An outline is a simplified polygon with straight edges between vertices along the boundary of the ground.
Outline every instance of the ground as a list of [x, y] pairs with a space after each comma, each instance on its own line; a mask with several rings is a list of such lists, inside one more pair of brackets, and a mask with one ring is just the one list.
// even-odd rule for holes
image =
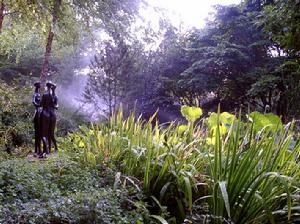
[[118, 187], [114, 186], [115, 174], [112, 170], [102, 167], [82, 167], [76, 160], [76, 156], [72, 157], [62, 154], [58, 154], [43, 160], [10, 157], [6, 158], [0, 157], [0, 223], [149, 223], [149, 214], [140, 198], [143, 196], [133, 188], [129, 187]]

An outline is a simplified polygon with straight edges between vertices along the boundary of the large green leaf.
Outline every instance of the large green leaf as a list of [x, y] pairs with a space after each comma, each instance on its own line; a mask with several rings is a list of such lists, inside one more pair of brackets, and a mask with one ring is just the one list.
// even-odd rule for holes
[[182, 106], [181, 109], [181, 114], [190, 122], [194, 122], [199, 118], [200, 118], [203, 113], [202, 109], [198, 107], [192, 107], [186, 106]]
[[227, 112], [222, 112], [224, 113], [221, 113], [220, 117], [220, 121], [227, 127], [231, 126], [236, 118], [234, 115]]
[[255, 131], [260, 131], [264, 128], [266, 127], [268, 131], [275, 131], [277, 128], [280, 129], [283, 127], [280, 117], [271, 113], [265, 114], [255, 111], [250, 114], [250, 118], [252, 119], [253, 123], [253, 127]]
[[177, 128], [178, 133], [181, 134], [185, 132], [187, 129], [188, 131], [189, 126], [187, 125], [179, 125]]
[[211, 132], [213, 136], [215, 136], [218, 126], [218, 118], [219, 120], [219, 126], [220, 134], [223, 135], [227, 133], [228, 133], [230, 127], [233, 123], [236, 118], [234, 115], [227, 112], [224, 112], [219, 115], [218, 114], [213, 112], [214, 113], [211, 113], [207, 120], [210, 132]]

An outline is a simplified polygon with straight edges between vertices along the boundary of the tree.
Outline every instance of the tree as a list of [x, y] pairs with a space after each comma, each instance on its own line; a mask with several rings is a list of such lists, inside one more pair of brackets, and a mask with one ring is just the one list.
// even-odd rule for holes
[[[25, 33], [32, 32], [40, 38], [46, 41], [46, 47], [44, 55], [43, 63], [41, 67], [40, 78], [44, 82], [48, 71], [52, 52], [53, 44], [63, 44], [60, 46], [65, 46], [65, 41], [74, 42], [79, 41], [80, 31], [87, 31], [96, 27], [103, 29], [110, 33], [112, 25], [123, 27], [128, 26], [132, 21], [138, 10], [139, 0], [127, 0], [122, 2], [115, 0], [106, 1], [78, 0], [73, 1], [65, 0], [55, 0], [47, 1], [39, 0], [33, 1], [21, 0], [17, 1], [3, 0], [1, 5], [6, 7], [1, 11], [3, 16], [15, 12], [18, 17], [14, 16], [9, 17], [4, 24], [3, 29], [7, 30], [6, 35], [1, 35], [2, 40], [10, 39], [14, 36], [20, 34], [18, 28], [22, 29], [21, 24], [28, 29]], [[4, 44], [0, 47], [7, 53], [14, 49], [15, 50], [13, 46]], [[24, 47], [21, 49], [16, 49], [18, 54]], [[9, 27], [13, 29], [5, 29]], [[5, 44], [8, 41], [3, 41]], [[13, 43], [13, 39], [12, 41], [8, 43]]]
[[272, 41], [272, 45], [270, 48], [270, 53], [269, 62], [265, 64], [265, 68], [269, 72], [255, 82], [249, 92], [249, 96], [257, 94], [256, 98], [261, 97], [261, 102], [270, 106], [271, 110], [279, 115], [281, 115], [284, 121], [295, 117], [299, 112], [300, 106], [295, 99], [299, 98], [299, 90], [300, 86], [299, 81], [299, 57], [300, 47], [298, 39], [300, 38], [300, 33], [299, 29], [300, 23], [300, 1], [285, 1], [277, 0], [275, 1], [262, 1], [256, 23], [262, 28]]
[[230, 110], [239, 106], [247, 103], [247, 92], [257, 77], [251, 76], [250, 71], [264, 64], [268, 57], [268, 49], [271, 43], [261, 29], [255, 25], [255, 13], [245, 12], [240, 6], [218, 6], [215, 17], [203, 30], [192, 30], [184, 37], [181, 56], [182, 66], [179, 74], [173, 72], [173, 75], [168, 76], [168, 81], [173, 87], [172, 95], [179, 97], [181, 103], [193, 105], [199, 103], [204, 107], [211, 107], [211, 101], [215, 105], [221, 102], [223, 110]]
[[[95, 20], [100, 19], [105, 28], [107, 32], [111, 31], [110, 27], [113, 23], [114, 26], [121, 26], [125, 23], [129, 27], [128, 19], [125, 18], [133, 18], [132, 12], [137, 12], [138, 0], [127, 0], [122, 2], [115, 0], [105, 1], [97, 0], [99, 1], [85, 0], [77, 0], [71, 3], [66, 0], [52, 0], [51, 11], [52, 20], [49, 29], [47, 40], [45, 55], [40, 77], [42, 82], [46, 80], [46, 72], [48, 68], [49, 63], [49, 59], [51, 55], [52, 44], [54, 36], [54, 30], [58, 21], [61, 17], [68, 16], [64, 13], [69, 7], [76, 13], [73, 13], [74, 19], [78, 22], [86, 22], [89, 26], [91, 21]], [[59, 10], [64, 5], [64, 10]], [[116, 36], [116, 33], [112, 34]]]
[[296, 0], [275, 0], [277, 1], [272, 1], [265, 4], [260, 17], [259, 23], [270, 36], [275, 43], [280, 46], [280, 48], [285, 50], [288, 55], [294, 55], [299, 57], [300, 45], [299, 41], [300, 35], [300, 1]]
[[99, 54], [95, 56], [90, 65], [90, 71], [88, 81], [84, 95], [87, 102], [93, 103], [96, 107], [100, 109], [102, 101], [104, 102], [106, 108], [101, 108], [105, 112], [110, 116], [115, 109], [119, 107], [120, 103], [124, 102], [133, 85], [134, 77], [137, 72], [137, 65], [138, 51], [133, 51], [134, 48], [128, 45], [122, 40], [116, 40], [114, 41], [108, 41], [104, 44], [104, 48]]
[[4, 0], [2, 0], [0, 6], [0, 34], [1, 34], [3, 23], [4, 18], [5, 14], [4, 10], [5, 10]]
[[50, 26], [48, 34], [46, 48], [43, 65], [42, 65], [40, 77], [42, 84], [45, 84], [46, 80], [46, 72], [49, 66], [49, 59], [51, 55], [52, 46], [54, 35], [54, 30], [56, 26], [59, 14], [60, 7], [62, 3], [62, 0], [54, 0], [51, 12], [52, 18], [51, 26]]

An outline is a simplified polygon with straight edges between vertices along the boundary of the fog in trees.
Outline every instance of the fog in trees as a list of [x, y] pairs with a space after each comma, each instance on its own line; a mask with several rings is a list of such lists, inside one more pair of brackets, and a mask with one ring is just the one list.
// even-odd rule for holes
[[[75, 1], [71, 4], [66, 1], [51, 1], [44, 6], [34, 2], [23, 5], [6, 0], [1, 2], [1, 59], [1, 77], [9, 81], [17, 77], [24, 82], [36, 79], [41, 75], [45, 79], [54, 79], [61, 85], [67, 102], [80, 111], [106, 117], [122, 104], [131, 108], [135, 107], [136, 111], [147, 116], [158, 109], [162, 120], [171, 120], [179, 116], [178, 109], [181, 105], [199, 105], [208, 111], [212, 111], [220, 104], [223, 109], [229, 111], [246, 110], [250, 109], [264, 111], [266, 107], [286, 120], [298, 114], [299, 106], [294, 100], [299, 97], [298, 73], [299, 69], [297, 40], [298, 32], [297, 3], [286, 4], [280, 1], [245, 1], [238, 5], [216, 6], [203, 28], [181, 27], [172, 24], [162, 11], [153, 11], [159, 23], [154, 26], [140, 14], [146, 8], [152, 7], [145, 2], [133, 1], [122, 4], [113, 0], [105, 13], [100, 2]], [[15, 14], [24, 19], [17, 22]], [[283, 16], [286, 11], [290, 17]]]

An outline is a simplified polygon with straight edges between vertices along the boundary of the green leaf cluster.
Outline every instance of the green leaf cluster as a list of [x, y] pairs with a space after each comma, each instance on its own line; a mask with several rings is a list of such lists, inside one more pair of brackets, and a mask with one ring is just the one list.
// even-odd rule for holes
[[[261, 114], [255, 111], [249, 115], [253, 122], [242, 121], [241, 116], [237, 117], [227, 112], [212, 113], [207, 119], [203, 119], [193, 127], [174, 123], [162, 126], [155, 122], [155, 113], [148, 122], [132, 114], [126, 118], [122, 110], [113, 114], [107, 124], [95, 124], [90, 128], [82, 127], [80, 132], [71, 134], [64, 142], [62, 146], [66, 153], [78, 152], [78, 161], [85, 166], [95, 166], [94, 161], [98, 164], [114, 167], [129, 178], [128, 181], [137, 189], [142, 189], [148, 197], [155, 211], [153, 219], [170, 222], [182, 222], [185, 218], [202, 222], [204, 217], [208, 218], [215, 222], [254, 223], [276, 223], [281, 220], [290, 221], [297, 220], [297, 214], [299, 203], [296, 199], [299, 189], [299, 175], [297, 163], [297, 155], [300, 149], [299, 141], [295, 141], [292, 123], [283, 127], [278, 116], [270, 114]], [[202, 113], [201, 109], [184, 106], [182, 111], [190, 123], [198, 118]], [[269, 131], [261, 132], [261, 128], [266, 129], [270, 127]]]
[[31, 162], [26, 159], [17, 159], [9, 158], [0, 162], [0, 223], [18, 223], [22, 222], [31, 223], [60, 223], [64, 222], [81, 223], [89, 223], [93, 222], [106, 223], [151, 223], [151, 219], [144, 203], [139, 201], [141, 195], [129, 187], [125, 188], [121, 187], [116, 189], [113, 188], [114, 178], [114, 172], [104, 167], [93, 168], [83, 167], [71, 157], [61, 155], [58, 157], [51, 158], [46, 161], [36, 162]]
[[253, 129], [256, 131], [261, 131], [266, 128], [268, 130], [273, 132], [279, 130], [283, 128], [283, 125], [281, 120], [280, 117], [271, 113], [264, 114], [257, 112], [253, 112], [248, 116], [250, 117], [252, 122], [253, 122]]

